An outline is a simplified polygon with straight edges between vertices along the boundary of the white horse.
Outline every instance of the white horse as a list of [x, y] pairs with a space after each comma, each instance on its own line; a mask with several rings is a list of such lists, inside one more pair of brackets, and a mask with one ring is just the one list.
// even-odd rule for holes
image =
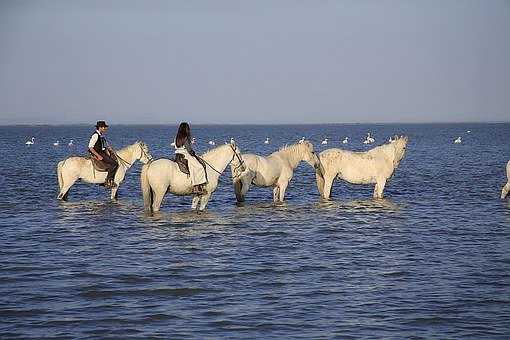
[[[141, 174], [141, 185], [143, 196], [145, 210], [149, 212], [155, 212], [159, 211], [163, 198], [168, 191], [178, 196], [192, 195], [192, 184], [189, 176], [180, 171], [177, 163], [168, 159], [158, 159], [143, 166]], [[219, 178], [229, 163], [233, 163], [235, 167], [243, 168], [244, 166], [239, 148], [234, 144], [222, 145], [212, 149], [201, 156], [206, 165], [206, 172], [208, 181], [205, 187], [206, 193], [202, 195], [194, 195], [192, 202], [192, 209], [204, 210], [212, 194], [216, 189], [218, 184]]]
[[273, 200], [283, 202], [286, 189], [293, 176], [294, 170], [302, 160], [320, 171], [320, 162], [314, 151], [313, 145], [309, 141], [297, 142], [299, 143], [284, 147], [266, 157], [260, 156], [253, 154], [244, 154], [242, 155], [246, 168], [242, 173], [232, 167], [233, 182], [236, 196], [238, 202], [244, 201], [245, 196], [252, 184], [259, 187], [273, 187]]
[[401, 136], [391, 142], [374, 148], [366, 152], [355, 152], [334, 148], [323, 151], [319, 156], [321, 162], [322, 170], [316, 172], [317, 185], [319, 192], [324, 199], [329, 199], [331, 195], [331, 191], [333, 180], [337, 177], [353, 184], [370, 184], [375, 183], [373, 198], [383, 198], [383, 191], [387, 181], [391, 178], [395, 170], [399, 165], [404, 156], [408, 140], [408, 137]]
[[[59, 162], [57, 166], [57, 174], [59, 186], [59, 193], [57, 198], [61, 200], [67, 200], [70, 188], [79, 178], [88, 183], [100, 184], [106, 181], [107, 172], [100, 172], [94, 169], [91, 158], [73, 156]], [[124, 179], [127, 171], [137, 159], [144, 163], [148, 163], [152, 157], [149, 152], [147, 145], [141, 141], [137, 142], [122, 149], [117, 152], [119, 165], [114, 178], [114, 182], [118, 185], [111, 190], [111, 200], [117, 199], [117, 190]]]
[[506, 167], [507, 178], [507, 182], [502, 189], [501, 194], [501, 199], [507, 198], [506, 197], [507, 195], [510, 190], [510, 161], [508, 161]]

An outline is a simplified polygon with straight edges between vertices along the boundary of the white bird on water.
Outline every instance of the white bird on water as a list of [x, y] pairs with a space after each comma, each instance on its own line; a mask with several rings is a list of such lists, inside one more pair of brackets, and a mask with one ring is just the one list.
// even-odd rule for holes
[[298, 143], [302, 144], [300, 143], [304, 143], [305, 139], [304, 135], [298, 142]]
[[362, 142], [365, 144], [370, 144], [376, 141], [375, 140], [375, 139], [371, 137], [370, 131], [368, 134], [367, 132], [367, 136], [366, 139]]
[[55, 146], [59, 146], [60, 143], [58, 139], [57, 141], [52, 144]]
[[70, 145], [70, 147], [74, 145], [73, 143], [74, 141], [75, 140], [71, 139], [68, 144], [69, 147]]
[[347, 144], [348, 143], [348, 139], [350, 138], [347, 137], [346, 136], [342, 142], [343, 144]]
[[195, 144], [196, 143], [196, 139], [193, 137], [191, 141], [191, 144]]
[[462, 141], [461, 137], [459, 137], [455, 139], [454, 142], [455, 144], [459, 144], [463, 142]]
[[270, 142], [270, 141], [269, 137], [266, 137], [266, 141], [265, 139], [264, 144], [269, 144]]
[[327, 145], [328, 143], [328, 138], [326, 138], [320, 143], [323, 145]]
[[35, 142], [35, 137], [31, 137], [31, 139], [25, 142], [27, 143], [24, 144], [29, 145], [33, 145]]
[[214, 146], [215, 145], [215, 141], [214, 140], [210, 140], [208, 143], [209, 145]]

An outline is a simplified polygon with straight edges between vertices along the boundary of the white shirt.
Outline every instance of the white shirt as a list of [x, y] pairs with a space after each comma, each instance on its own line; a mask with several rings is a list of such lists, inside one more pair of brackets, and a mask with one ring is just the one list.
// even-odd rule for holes
[[98, 130], [96, 130], [97, 134], [95, 132], [91, 137], [88, 146], [89, 148], [93, 148], [96, 143], [98, 139], [101, 134]]

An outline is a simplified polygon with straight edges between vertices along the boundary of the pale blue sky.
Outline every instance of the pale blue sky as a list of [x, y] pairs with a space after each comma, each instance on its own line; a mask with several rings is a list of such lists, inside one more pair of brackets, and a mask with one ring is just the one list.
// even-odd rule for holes
[[274, 0], [240, 1], [16, 1], [0, 0], [0, 124], [61, 123], [89, 123], [101, 118], [113, 123], [174, 123], [185, 120], [195, 123], [314, 123], [393, 122], [510, 121], [510, 1], [487, 0], [367, 1], [278, 1]]

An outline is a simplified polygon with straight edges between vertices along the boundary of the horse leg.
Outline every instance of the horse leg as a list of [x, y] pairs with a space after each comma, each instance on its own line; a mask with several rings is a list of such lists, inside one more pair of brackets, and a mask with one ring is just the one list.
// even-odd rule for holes
[[117, 185], [116, 187], [112, 188], [111, 193], [111, 200], [117, 200], [118, 196], [118, 190], [119, 186]]
[[284, 201], [285, 192], [289, 182], [285, 182], [287, 183], [281, 183], [283, 184], [279, 185], [280, 190], [279, 191], [279, 201], [282, 202]]
[[385, 179], [378, 179], [376, 183], [374, 189], [374, 193], [373, 197], [377, 199], [382, 199], [383, 197], [383, 192], [385, 187], [386, 181]]
[[61, 189], [57, 197], [57, 199], [65, 201], [67, 201], [69, 193], [70, 188], [72, 187], [78, 178], [64, 178], [63, 184]]
[[118, 190], [125, 177], [125, 172], [122, 172], [122, 174], [120, 169], [118, 169], [115, 176], [114, 181], [116, 185], [113, 189], [112, 187], [111, 196], [111, 200], [117, 200], [118, 196]]
[[501, 199], [505, 199], [507, 195], [510, 190], [510, 182], [509, 180], [503, 188], [502, 187], [501, 195]]
[[275, 186], [273, 190], [273, 200], [274, 202], [278, 202], [279, 198], [279, 194], [280, 190], [278, 186]]
[[197, 195], [194, 195], [192, 201], [192, 207], [191, 205], [192, 210], [196, 210], [201, 200], [201, 196]]
[[324, 181], [323, 198], [327, 200], [329, 200], [331, 196], [332, 189], [332, 185], [335, 177], [330, 174], [324, 174]]
[[211, 196], [211, 194], [209, 193], [202, 195], [200, 199], [199, 211], [201, 211], [205, 210], [206, 207]]
[[156, 212], [160, 210], [160, 207], [162, 203], [162, 201], [166, 192], [166, 190], [154, 190], [153, 188], [153, 201], [152, 206], [153, 212]]

